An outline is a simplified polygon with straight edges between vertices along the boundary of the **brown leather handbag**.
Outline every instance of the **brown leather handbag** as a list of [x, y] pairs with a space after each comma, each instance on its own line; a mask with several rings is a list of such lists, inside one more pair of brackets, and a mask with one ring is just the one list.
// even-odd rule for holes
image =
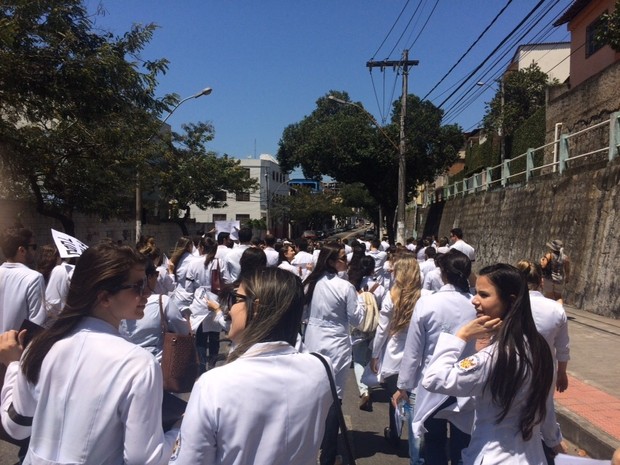
[[187, 320], [190, 332], [186, 335], [169, 332], [166, 319], [164, 315], [162, 301], [162, 297], [160, 294], [159, 301], [159, 305], [161, 321], [163, 345], [163, 350], [161, 362], [161, 366], [163, 378], [163, 387], [164, 391], [175, 393], [181, 393], [190, 392], [199, 373], [199, 360], [196, 346], [195, 335], [191, 329], [191, 325], [188, 317]]

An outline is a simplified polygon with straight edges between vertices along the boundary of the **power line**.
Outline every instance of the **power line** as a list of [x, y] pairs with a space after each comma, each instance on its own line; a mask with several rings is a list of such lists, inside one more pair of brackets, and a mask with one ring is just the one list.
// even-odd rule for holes
[[461, 62], [469, 53], [473, 48], [484, 36], [488, 31], [495, 23], [507, 8], [511, 4], [513, 0], [509, 0], [506, 4], [486, 27], [478, 37], [461, 56], [457, 61], [440, 80], [421, 100], [424, 100], [442, 83]]
[[430, 13], [420, 31], [408, 49], [412, 49], [415, 44], [426, 27], [432, 16], [440, 0], [436, 0], [435, 4], [432, 9]]
[[378, 48], [370, 60], [374, 60], [377, 54], [383, 46], [399, 21], [403, 13], [407, 7], [410, 1], [411, 0], [407, 0], [407, 1], [403, 7], [394, 23], [388, 32]]
[[441, 108], [456, 92], [462, 88], [469, 79], [496, 53], [509, 39], [542, 5], [546, 0], [540, 0], [536, 5], [516, 27], [510, 32], [490, 54], [485, 58], [481, 64], [477, 66], [457, 88], [457, 89], [450, 94], [438, 107]]

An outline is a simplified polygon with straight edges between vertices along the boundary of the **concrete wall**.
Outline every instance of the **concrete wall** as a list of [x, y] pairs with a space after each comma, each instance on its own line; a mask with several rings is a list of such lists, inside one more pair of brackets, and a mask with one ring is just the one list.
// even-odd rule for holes
[[620, 318], [620, 205], [620, 159], [587, 170], [582, 167], [561, 175], [551, 174], [541, 177], [528, 185], [472, 195], [447, 201], [444, 207], [438, 234], [447, 236], [452, 227], [461, 227], [464, 232], [464, 239], [476, 249], [477, 259], [474, 267], [477, 271], [483, 266], [499, 262], [515, 263], [522, 258], [537, 260], [544, 254], [546, 241], [557, 238], [563, 241], [572, 264], [572, 277], [567, 287], [566, 302], [591, 312], [616, 318]]
[[[63, 231], [61, 223], [53, 219], [39, 215], [36, 211], [34, 205], [23, 202], [0, 200], [0, 230], [13, 225], [15, 221], [19, 221], [34, 232], [37, 244], [41, 245], [53, 243], [50, 228]], [[99, 219], [77, 214], [75, 218], [76, 230], [75, 236], [87, 245], [91, 245], [102, 239], [110, 238], [116, 241], [120, 240], [129, 245], [135, 245], [135, 221], [122, 222], [118, 220], [103, 222]], [[144, 224], [142, 229], [144, 236], [153, 235], [156, 239], [156, 243], [167, 254], [174, 246], [181, 234], [180, 228], [175, 223], [162, 223], [158, 225]], [[201, 225], [189, 226], [190, 233], [194, 233]]]
[[[568, 90], [566, 86], [551, 87], [549, 91], [546, 112], [546, 141], [551, 143], [554, 139], [554, 129], [556, 123], [562, 123], [562, 133], [573, 133], [609, 118], [610, 114], [620, 109], [620, 65], [620, 61], [611, 65], [598, 75], [592, 77], [579, 85]], [[607, 133], [603, 131], [604, 140]]]

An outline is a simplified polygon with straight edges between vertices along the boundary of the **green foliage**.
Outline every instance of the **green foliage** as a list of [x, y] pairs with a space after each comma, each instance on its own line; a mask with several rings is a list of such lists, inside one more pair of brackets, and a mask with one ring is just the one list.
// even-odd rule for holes
[[[217, 194], [222, 191], [235, 192], [244, 192], [255, 190], [258, 186], [257, 179], [249, 178], [245, 169], [240, 166], [239, 160], [232, 159], [227, 156], [218, 157], [214, 152], [208, 152], [204, 144], [213, 139], [213, 128], [209, 123], [183, 124], [184, 134], [172, 133], [172, 145], [166, 150], [162, 151], [160, 157], [154, 160], [148, 169], [152, 174], [150, 185], [151, 189], [159, 192], [164, 201], [174, 199], [178, 201], [179, 210], [185, 211], [185, 215], [180, 218], [180, 222], [185, 223], [190, 216], [190, 205], [195, 204], [199, 209], [216, 208], [227, 206], [224, 202], [216, 200]], [[183, 225], [179, 224], [182, 229]]]
[[320, 230], [325, 225], [331, 224], [333, 215], [340, 220], [352, 215], [352, 209], [343, 205], [342, 199], [338, 194], [330, 192], [324, 192], [314, 193], [308, 188], [303, 187], [299, 188], [295, 188], [294, 194], [290, 196], [282, 198], [275, 203], [272, 212], [279, 212], [286, 211], [286, 216], [291, 220], [300, 226], [300, 229], [309, 229]]
[[366, 218], [371, 218], [376, 223], [378, 223], [379, 217], [379, 206], [375, 199], [370, 194], [364, 185], [360, 183], [344, 184], [340, 191], [343, 206], [358, 210], [358, 216]]
[[245, 226], [246, 226], [253, 229], [262, 230], [266, 230], [267, 228], [266, 223], [266, 219], [265, 218], [262, 218], [258, 219], [250, 219], [245, 222]]
[[33, 1], [27, 0], [14, 0], [0, 3], [0, 143], [3, 147], [0, 156], [1, 167], [7, 176], [3, 190], [10, 196], [26, 196], [36, 201], [39, 213], [59, 219], [67, 232], [73, 233], [72, 213], [77, 210], [105, 218], [110, 216], [127, 217], [137, 167], [153, 154], [145, 142], [160, 128], [156, 117], [177, 100], [173, 95], [158, 101], [154, 94], [158, 75], [167, 69], [167, 60], [146, 61], [139, 58], [140, 52], [153, 35], [155, 25], [135, 26], [121, 38], [105, 32], [96, 32], [82, 2], [78, 0]]
[[546, 129], [545, 108], [543, 107], [538, 110], [515, 131], [511, 143], [510, 159], [524, 153], [530, 148], [535, 148], [543, 146], [545, 143]]
[[[399, 128], [400, 101], [395, 101], [391, 123], [384, 127], [377, 127], [373, 117], [364, 110], [361, 104], [350, 101], [346, 92], [332, 92], [317, 100], [317, 107], [310, 115], [286, 128], [280, 141], [277, 157], [283, 169], [288, 170], [301, 166], [305, 176], [315, 178], [325, 174], [344, 184], [362, 183], [377, 203], [381, 205], [388, 218], [387, 224], [390, 229], [398, 198], [398, 155], [397, 144]], [[406, 136], [406, 188], [407, 198], [411, 199], [418, 184], [431, 180], [439, 173], [444, 171], [456, 160], [458, 151], [463, 141], [462, 132], [458, 126], [441, 126], [443, 112], [430, 103], [410, 94], [407, 99]], [[327, 98], [331, 94], [349, 104], [340, 104]]]
[[510, 135], [526, 120], [540, 108], [544, 107], [545, 101], [546, 88], [550, 82], [546, 73], [542, 72], [537, 64], [534, 63], [527, 68], [506, 74], [504, 79], [494, 98], [487, 105], [487, 112], [483, 119], [484, 128], [489, 132], [506, 135]]
[[610, 45], [613, 50], [620, 53], [620, 0], [616, 0], [615, 4], [615, 8], [611, 13], [607, 13], [603, 15], [602, 19], [605, 25], [597, 36], [597, 40]]

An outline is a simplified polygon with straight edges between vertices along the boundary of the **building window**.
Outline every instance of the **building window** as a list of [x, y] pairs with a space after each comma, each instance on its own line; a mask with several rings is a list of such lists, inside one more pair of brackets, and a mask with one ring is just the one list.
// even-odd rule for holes
[[236, 220], [240, 222], [241, 227], [245, 226], [250, 219], [250, 215], [248, 214], [236, 214]]
[[236, 201], [240, 202], [249, 201], [250, 201], [250, 193], [248, 192], [240, 192], [236, 193]]
[[214, 214], [212, 215], [213, 219], [213, 222], [220, 221], [226, 221], [227, 219], [227, 215], [225, 214]]
[[225, 191], [219, 191], [214, 194], [213, 199], [215, 201], [221, 202], [225, 202], [227, 199], [227, 192]]
[[[586, 50], [586, 58], [592, 55], [606, 44], [602, 41], [597, 39], [597, 38], [606, 26], [606, 24], [601, 15], [594, 21], [587, 26], [586, 31], [586, 42], [585, 46]], [[606, 10], [603, 14], [607, 14]]]

